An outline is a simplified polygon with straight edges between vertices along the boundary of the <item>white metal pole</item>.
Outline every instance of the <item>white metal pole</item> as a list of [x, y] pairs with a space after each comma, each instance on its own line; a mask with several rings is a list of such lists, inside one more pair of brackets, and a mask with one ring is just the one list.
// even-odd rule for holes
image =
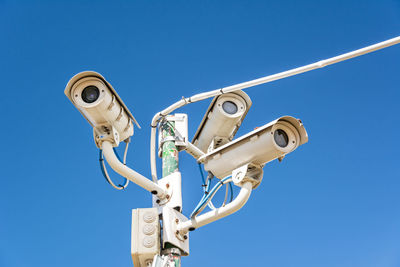
[[331, 58], [323, 60], [304, 66], [293, 69], [250, 81], [226, 87], [222, 88], [223, 93], [226, 93], [251, 87], [262, 84], [292, 76], [309, 71], [320, 68], [356, 57], [381, 49], [400, 43], [400, 36], [366, 47]]
[[230, 203], [225, 206], [213, 210], [187, 221], [179, 223], [177, 227], [178, 231], [182, 233], [186, 233], [190, 229], [196, 229], [200, 227], [232, 214], [242, 208], [245, 204], [250, 196], [253, 186], [251, 182], [247, 182], [243, 184], [243, 185], [238, 196]]
[[147, 178], [128, 167], [119, 161], [114, 152], [113, 147], [111, 143], [107, 141], [103, 141], [102, 146], [103, 152], [106, 159], [108, 163], [112, 168], [115, 171], [124, 177], [125, 177], [136, 184], [158, 196], [161, 199], [165, 198], [166, 194], [166, 190], [161, 187]]

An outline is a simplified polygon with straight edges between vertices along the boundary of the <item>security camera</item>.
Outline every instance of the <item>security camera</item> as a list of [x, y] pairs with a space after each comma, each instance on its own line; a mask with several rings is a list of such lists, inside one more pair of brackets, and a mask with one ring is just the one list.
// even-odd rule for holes
[[231, 93], [223, 94], [214, 98], [211, 103], [196, 133], [192, 141], [192, 143], [205, 153], [213, 150], [227, 143], [232, 140], [252, 104], [252, 103], [248, 95], [242, 91], [236, 91]]
[[94, 133], [96, 144], [100, 148], [99, 140], [105, 136], [111, 136], [116, 147], [120, 141], [123, 141], [133, 135], [133, 121], [140, 129], [139, 125], [131, 113], [110, 83], [107, 82], [103, 76], [96, 72], [90, 71], [86, 71], [77, 74], [71, 78], [66, 87], [64, 93], [87, 120], [94, 129]]
[[307, 142], [308, 138], [307, 133], [301, 121], [295, 118], [288, 116], [284, 116], [261, 127], [253, 131], [206, 154], [197, 160], [204, 164], [204, 168], [215, 176], [220, 179], [231, 175], [233, 171], [247, 164], [254, 166], [258, 166], [262, 168], [265, 164], [275, 159], [282, 159], [287, 154], [293, 151], [299, 146]]

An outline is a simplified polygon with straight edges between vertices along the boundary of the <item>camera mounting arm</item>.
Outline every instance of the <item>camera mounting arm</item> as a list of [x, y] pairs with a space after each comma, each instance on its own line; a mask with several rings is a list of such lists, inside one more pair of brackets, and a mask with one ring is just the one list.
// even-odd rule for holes
[[108, 163], [112, 168], [112, 169], [118, 173], [122, 176], [128, 179], [134, 183], [149, 191], [153, 194], [158, 196], [160, 199], [164, 199], [166, 196], [166, 189], [163, 188], [149, 179], [138, 173], [120, 162], [114, 152], [112, 143], [108, 141], [103, 141], [101, 146], [105, 157]]
[[244, 183], [241, 187], [239, 194], [233, 201], [225, 206], [221, 207], [198, 216], [186, 221], [182, 222], [178, 224], [177, 228], [181, 235], [183, 235], [190, 231], [194, 230], [200, 227], [210, 223], [234, 213], [240, 209], [245, 205], [249, 198], [251, 194], [253, 187], [253, 183], [249, 181]]

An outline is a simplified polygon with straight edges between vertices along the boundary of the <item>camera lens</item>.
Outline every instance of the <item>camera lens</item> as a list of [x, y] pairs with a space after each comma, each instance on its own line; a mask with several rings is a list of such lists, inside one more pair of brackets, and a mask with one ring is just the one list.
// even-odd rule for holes
[[284, 130], [279, 129], [274, 132], [274, 139], [277, 145], [283, 148], [287, 146], [288, 144], [289, 139], [288, 136]]
[[230, 101], [225, 101], [222, 105], [223, 110], [227, 113], [230, 114], [234, 114], [238, 111], [238, 107], [237, 106], [234, 102]]
[[81, 96], [82, 96], [83, 101], [87, 103], [91, 103], [95, 102], [98, 98], [100, 94], [99, 89], [95, 86], [87, 86], [82, 92]]

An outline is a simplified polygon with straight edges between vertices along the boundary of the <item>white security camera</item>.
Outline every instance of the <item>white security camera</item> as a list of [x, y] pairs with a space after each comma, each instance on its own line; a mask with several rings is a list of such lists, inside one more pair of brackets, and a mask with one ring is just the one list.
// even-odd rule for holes
[[222, 179], [232, 174], [233, 171], [247, 164], [261, 167], [265, 164], [275, 159], [282, 159], [287, 154], [293, 151], [299, 146], [307, 142], [308, 138], [307, 133], [301, 121], [295, 118], [288, 116], [284, 116], [261, 127], [253, 131], [206, 154], [197, 160], [204, 164], [204, 168], [218, 178]]
[[231, 93], [223, 94], [214, 98], [211, 103], [193, 139], [192, 143], [205, 153], [209, 152], [216, 148], [225, 144], [232, 140], [252, 104], [252, 103], [248, 95], [242, 91], [236, 91]]
[[112, 136], [112, 140], [115, 146], [126, 139], [133, 135], [133, 122], [140, 128], [136, 120], [111, 85], [107, 82], [103, 76], [96, 72], [90, 71], [87, 71], [76, 74], [68, 83], [64, 92], [69, 99], [87, 120], [94, 129], [94, 133], [96, 144], [100, 149], [99, 140], [105, 136]]

